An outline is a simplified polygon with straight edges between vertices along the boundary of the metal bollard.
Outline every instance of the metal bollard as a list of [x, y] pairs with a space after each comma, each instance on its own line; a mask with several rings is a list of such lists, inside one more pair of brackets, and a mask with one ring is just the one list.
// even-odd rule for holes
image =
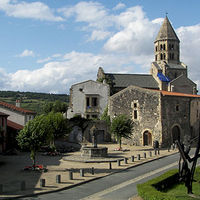
[[112, 169], [112, 162], [109, 162], [109, 169]]
[[121, 164], [121, 160], [119, 159], [117, 161], [119, 167]]
[[80, 169], [80, 176], [83, 177], [84, 177], [84, 169]]
[[152, 157], [152, 153], [153, 152], [149, 151], [149, 157]]
[[69, 171], [69, 180], [73, 180], [73, 172], [71, 171]]
[[61, 181], [61, 175], [56, 175], [56, 183], [60, 183]]
[[137, 160], [140, 160], [140, 154], [137, 155]]
[[131, 156], [131, 161], [134, 162], [134, 156]]
[[40, 187], [45, 187], [45, 179], [40, 179]]
[[144, 153], [143, 157], [146, 158], [146, 153]]
[[25, 189], [25, 181], [22, 181], [21, 184], [21, 191], [24, 191]]
[[4, 193], [3, 192], [3, 185], [0, 185], [0, 194]]
[[94, 167], [92, 167], [92, 175], [94, 175]]
[[124, 164], [127, 164], [127, 160], [129, 159], [125, 158], [124, 159]]

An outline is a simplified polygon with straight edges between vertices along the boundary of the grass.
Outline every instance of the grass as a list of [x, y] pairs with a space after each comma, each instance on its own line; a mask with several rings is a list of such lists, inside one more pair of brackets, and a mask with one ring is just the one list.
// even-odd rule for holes
[[[172, 186], [171, 188], [165, 191], [163, 191], [167, 196], [170, 195], [176, 197], [177, 199], [184, 200], [193, 200], [198, 198], [193, 198], [188, 196], [187, 191], [187, 187], [186, 187], [184, 182], [181, 182], [177, 184]], [[196, 182], [193, 182], [192, 187], [194, 196], [195, 195], [200, 195], [200, 184]]]

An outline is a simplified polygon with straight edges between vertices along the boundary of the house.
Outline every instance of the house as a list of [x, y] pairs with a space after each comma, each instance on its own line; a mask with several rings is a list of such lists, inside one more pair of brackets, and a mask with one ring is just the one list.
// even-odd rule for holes
[[124, 142], [134, 145], [145, 145], [152, 146], [154, 141], [158, 141], [162, 147], [168, 147], [177, 140], [183, 141], [185, 137], [192, 139], [198, 136], [199, 126], [200, 95], [173, 92], [165, 91], [158, 90], [146, 89], [139, 87], [134, 86], [130, 86], [110, 97], [109, 102], [109, 113], [111, 120], [117, 115], [124, 114], [131, 117], [134, 123], [133, 134], [131, 140], [125, 140]]
[[7, 119], [8, 115], [4, 113], [0, 112], [0, 153], [1, 153], [6, 149], [6, 145], [7, 129]]
[[110, 93], [109, 86], [106, 84], [91, 80], [87, 80], [87, 81], [82, 82], [72, 85], [70, 89], [70, 101], [69, 106], [67, 112], [67, 118], [71, 118], [76, 115], [78, 115], [84, 118], [89, 118], [87, 119], [96, 118], [100, 118], [101, 116], [108, 104], [109, 95]]
[[180, 61], [180, 41], [177, 36], [171, 24], [166, 16], [157, 36], [154, 42], [155, 56], [155, 61], [151, 63], [150, 74], [123, 74], [109, 73], [105, 73], [103, 69], [100, 67], [97, 73], [97, 80], [101, 79], [104, 77], [111, 81], [110, 87], [113, 95], [114, 94], [127, 87], [131, 85], [143, 88], [150, 89], [155, 89], [176, 92], [191, 94], [197, 94], [197, 85], [193, 81], [188, 78], [187, 69], [188, 68], [184, 63]]
[[36, 115], [36, 112], [25, 109], [20, 107], [20, 102], [18, 99], [16, 102], [16, 105], [9, 104], [5, 102], [1, 101], [0, 102], [0, 112], [2, 112], [8, 114], [8, 120], [13, 122], [19, 125], [23, 126], [30, 120], [34, 119]]
[[[16, 105], [9, 104], [5, 102], [1, 101], [0, 102], [0, 113], [3, 113], [4, 115], [0, 116], [0, 126], [5, 126], [3, 129], [5, 130], [4, 135], [6, 138], [6, 147], [5, 144], [2, 146], [2, 150], [3, 150], [15, 147], [17, 146], [17, 143], [15, 139], [18, 133], [24, 126], [28, 121], [34, 119], [36, 115], [36, 112], [31, 111], [20, 107], [20, 100], [16, 100]], [[1, 119], [3, 120], [1, 123]]]

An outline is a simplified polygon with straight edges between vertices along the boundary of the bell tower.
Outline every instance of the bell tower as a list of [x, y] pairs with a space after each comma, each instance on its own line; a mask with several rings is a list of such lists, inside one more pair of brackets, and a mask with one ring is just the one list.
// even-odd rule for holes
[[175, 32], [170, 22], [169, 21], [167, 16], [166, 16], [162, 25], [156, 38], [154, 42], [155, 50], [155, 62], [166, 61], [164, 62], [169, 63], [180, 64], [180, 53], [179, 49], [180, 49], [179, 45], [180, 41]]

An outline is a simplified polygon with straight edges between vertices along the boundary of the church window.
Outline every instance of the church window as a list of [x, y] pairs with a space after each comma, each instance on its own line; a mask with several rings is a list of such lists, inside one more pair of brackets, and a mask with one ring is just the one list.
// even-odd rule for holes
[[161, 43], [160, 48], [160, 50], [163, 50], [163, 45]]
[[179, 109], [179, 105], [176, 105], [176, 110], [178, 113]]
[[166, 58], [166, 54], [164, 52], [163, 57], [164, 61]]
[[163, 46], [163, 50], [165, 50], [165, 43]]
[[171, 50], [174, 50], [174, 44], [171, 45]]
[[134, 110], [134, 119], [137, 119], [137, 110]]
[[171, 44], [169, 44], [169, 50], [171, 50]]
[[137, 107], [137, 103], [134, 103], [134, 108], [136, 108]]
[[174, 60], [174, 53], [172, 53], [172, 60]]
[[157, 61], [157, 55], [155, 55], [155, 61]]
[[158, 50], [156, 45], [156, 52]]
[[162, 61], [163, 57], [163, 54], [160, 54], [160, 58]]

